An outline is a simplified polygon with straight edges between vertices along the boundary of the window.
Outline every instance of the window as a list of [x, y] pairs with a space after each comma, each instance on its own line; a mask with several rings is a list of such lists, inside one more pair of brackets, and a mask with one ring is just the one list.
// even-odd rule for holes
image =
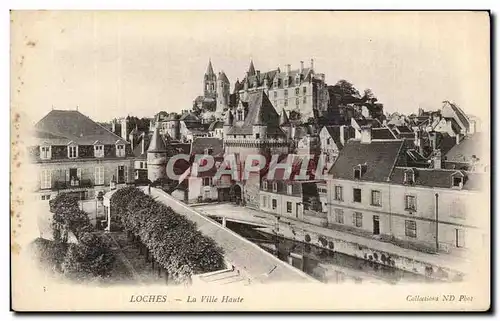
[[353, 201], [356, 202], [361, 203], [361, 189], [355, 188], [353, 190]]
[[335, 191], [334, 196], [335, 200], [339, 201], [343, 201], [343, 190], [342, 186], [335, 186], [335, 190], [333, 191]]
[[207, 177], [203, 178], [203, 186], [210, 186], [211, 184], [211, 177]]
[[68, 146], [68, 158], [77, 158], [78, 156], [78, 146]]
[[453, 187], [457, 187], [461, 188], [463, 184], [463, 178], [461, 177], [453, 177]]
[[296, 105], [299, 105], [300, 103], [300, 99], [298, 98], [296, 98]]
[[298, 97], [299, 93], [299, 88], [296, 88], [295, 91], [295, 95], [297, 95]]
[[50, 194], [46, 194], [48, 195], [43, 195], [41, 196], [41, 200], [50, 200], [51, 196]]
[[273, 192], [277, 192], [277, 182], [273, 182], [272, 188], [273, 190]]
[[331, 138], [327, 138], [326, 143], [328, 145], [330, 145], [331, 141]]
[[288, 106], [288, 101], [289, 100], [285, 99], [284, 104], [284, 106]]
[[277, 98], [277, 91], [274, 91], [274, 98]]
[[371, 205], [376, 206], [381, 206], [381, 192], [376, 190], [372, 190], [371, 193]]
[[125, 145], [119, 144], [121, 145], [116, 145], [116, 156], [119, 157], [124, 157], [125, 155]]
[[147, 162], [143, 162], [145, 170], [147, 167]]
[[[300, 83], [300, 77], [298, 77], [300, 76], [296, 77], [295, 81], [296, 85], [299, 85]], [[297, 93], [298, 95], [298, 91], [297, 89]]]
[[404, 173], [404, 183], [407, 184], [414, 184], [414, 173], [413, 171], [409, 171]]
[[307, 87], [303, 87], [303, 94], [306, 94], [307, 92]]
[[284, 82], [284, 86], [288, 86], [288, 79], [285, 79]]
[[277, 88], [279, 84], [278, 79], [275, 79], [274, 83], [274, 87]]
[[49, 170], [42, 170], [41, 173], [41, 189], [50, 189], [51, 187], [51, 171]]
[[263, 207], [266, 208], [267, 206], [267, 196], [263, 196], [262, 201]]
[[288, 90], [286, 89], [285, 88], [284, 93], [285, 98], [289, 97], [288, 96]]
[[287, 192], [288, 194], [292, 194], [293, 190], [293, 188], [291, 184], [287, 185]]
[[139, 162], [139, 166], [141, 170], [142, 168], [143, 170], [144, 162]]
[[361, 169], [359, 168], [355, 168], [354, 171], [354, 178], [356, 179], [360, 179], [361, 177]]
[[277, 100], [274, 100], [273, 104], [275, 107], [279, 105], [278, 104]]
[[407, 220], [405, 222], [405, 234], [407, 237], [416, 238], [417, 236], [417, 230], [416, 223], [415, 221]]
[[358, 227], [362, 227], [362, 221], [363, 217], [362, 213], [358, 212], [354, 212], [353, 215], [353, 226]]
[[268, 188], [268, 182], [267, 181], [263, 181], [262, 185], [264, 190], [267, 190]]
[[120, 183], [125, 183], [125, 166], [121, 165], [123, 166], [118, 166], [117, 171], [117, 183], [122, 184]]
[[95, 170], [95, 184], [98, 185], [103, 185], [104, 183], [104, 167], [100, 166], [102, 167], [96, 167]]
[[277, 207], [277, 200], [276, 199], [272, 199], [272, 208], [274, 211]]
[[51, 146], [40, 146], [40, 158], [43, 159], [50, 159], [51, 157]]
[[306, 104], [307, 102], [307, 97], [303, 97], [303, 104]]
[[[241, 110], [237, 110], [237, 121], [243, 121], [243, 111]], [[235, 137], [236, 139], [236, 136]]]
[[259, 139], [260, 138], [260, 134], [258, 133], [256, 133], [255, 136], [256, 139]]
[[335, 223], [340, 224], [344, 224], [344, 214], [342, 209], [335, 209], [334, 212], [334, 217]]
[[405, 195], [405, 209], [407, 210], [416, 211], [416, 197], [412, 195]]
[[292, 213], [292, 202], [288, 202], [287, 200], [287, 213]]
[[94, 156], [97, 158], [104, 157], [104, 146], [102, 145], [94, 145]]

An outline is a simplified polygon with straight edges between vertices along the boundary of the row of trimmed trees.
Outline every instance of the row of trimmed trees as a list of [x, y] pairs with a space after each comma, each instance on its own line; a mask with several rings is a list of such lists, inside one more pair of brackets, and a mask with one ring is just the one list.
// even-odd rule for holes
[[[52, 271], [60, 273], [73, 280], [85, 280], [109, 277], [115, 258], [108, 244], [102, 235], [98, 235], [94, 233], [94, 228], [91, 224], [87, 213], [80, 209], [77, 198], [69, 194], [61, 193], [49, 202], [50, 206], [50, 210], [53, 214], [52, 220], [53, 236], [54, 240], [52, 241], [39, 238], [34, 241], [35, 254], [42, 264], [49, 267]], [[77, 242], [68, 242], [71, 233], [76, 237]]]
[[146, 256], [151, 255], [153, 260], [165, 269], [168, 279], [176, 283], [183, 283], [188, 281], [193, 274], [205, 273], [225, 268], [223, 250], [211, 238], [207, 237], [197, 230], [196, 224], [190, 221], [183, 216], [175, 212], [169, 207], [155, 200], [135, 187], [125, 187], [115, 192], [111, 199], [112, 216], [119, 217], [125, 230], [146, 247]]

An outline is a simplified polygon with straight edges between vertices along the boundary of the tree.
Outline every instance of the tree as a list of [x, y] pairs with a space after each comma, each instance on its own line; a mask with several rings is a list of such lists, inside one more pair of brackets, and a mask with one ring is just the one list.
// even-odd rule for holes
[[350, 97], [359, 99], [362, 97], [361, 96], [359, 92], [354, 86], [354, 85], [346, 80], [339, 80], [334, 87], [336, 87], [341, 94], [343, 99], [344, 98]]
[[63, 273], [72, 278], [81, 279], [86, 279], [90, 277], [107, 277], [112, 268], [115, 258], [111, 251], [110, 247], [104, 240], [102, 236], [90, 233], [84, 233], [81, 237], [79, 243], [73, 243], [69, 245], [68, 251], [61, 266]]
[[87, 213], [80, 209], [78, 203], [78, 199], [71, 194], [63, 193], [59, 193], [54, 199], [49, 201], [50, 210], [53, 214], [53, 222], [54, 240], [61, 242], [67, 242], [67, 234], [70, 230], [78, 238], [83, 231], [90, 231], [93, 229], [90, 223], [90, 220]]
[[364, 90], [364, 94], [363, 98], [370, 101], [374, 103], [378, 100], [377, 99], [371, 89], [368, 88]]

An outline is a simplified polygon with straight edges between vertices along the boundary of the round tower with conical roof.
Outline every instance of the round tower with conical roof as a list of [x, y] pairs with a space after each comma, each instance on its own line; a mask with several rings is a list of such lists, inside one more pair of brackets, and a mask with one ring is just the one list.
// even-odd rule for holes
[[147, 151], [147, 156], [148, 178], [152, 183], [160, 179], [166, 178], [167, 152], [166, 146], [164, 141], [159, 132], [158, 127], [155, 127], [150, 143], [149, 147]]

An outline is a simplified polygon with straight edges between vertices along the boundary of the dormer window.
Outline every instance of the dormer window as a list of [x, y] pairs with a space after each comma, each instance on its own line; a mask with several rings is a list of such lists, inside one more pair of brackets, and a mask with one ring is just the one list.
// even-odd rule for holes
[[284, 82], [284, 86], [287, 87], [288, 85], [288, 79], [285, 79]]
[[100, 144], [96, 144], [98, 145], [94, 145], [94, 155], [97, 159], [98, 158], [104, 157], [104, 146]]
[[354, 170], [354, 178], [356, 179], [360, 179], [361, 177], [361, 169], [360, 167], [356, 167]]
[[238, 111], [237, 109], [237, 121], [243, 121], [243, 112], [240, 108]]
[[275, 79], [273, 85], [275, 88], [278, 88], [279, 84], [279, 80], [277, 79]]
[[262, 186], [263, 190], [267, 190], [268, 188], [268, 182], [264, 180], [262, 183]]
[[71, 143], [68, 147], [68, 158], [77, 158], [78, 156], [78, 145]]
[[45, 145], [47, 146], [40, 146], [40, 157], [42, 160], [46, 160], [51, 159], [51, 146], [49, 145]]
[[413, 170], [409, 170], [404, 173], [404, 184], [413, 185], [415, 181], [415, 174]]
[[119, 157], [125, 157], [125, 145], [123, 144], [117, 144], [116, 147], [116, 156]]
[[273, 192], [277, 192], [278, 188], [277, 186], [277, 182], [273, 182], [272, 188], [273, 190]]
[[463, 188], [465, 177], [461, 172], [456, 172], [452, 175], [451, 180], [452, 178], [452, 188], [461, 189]]

